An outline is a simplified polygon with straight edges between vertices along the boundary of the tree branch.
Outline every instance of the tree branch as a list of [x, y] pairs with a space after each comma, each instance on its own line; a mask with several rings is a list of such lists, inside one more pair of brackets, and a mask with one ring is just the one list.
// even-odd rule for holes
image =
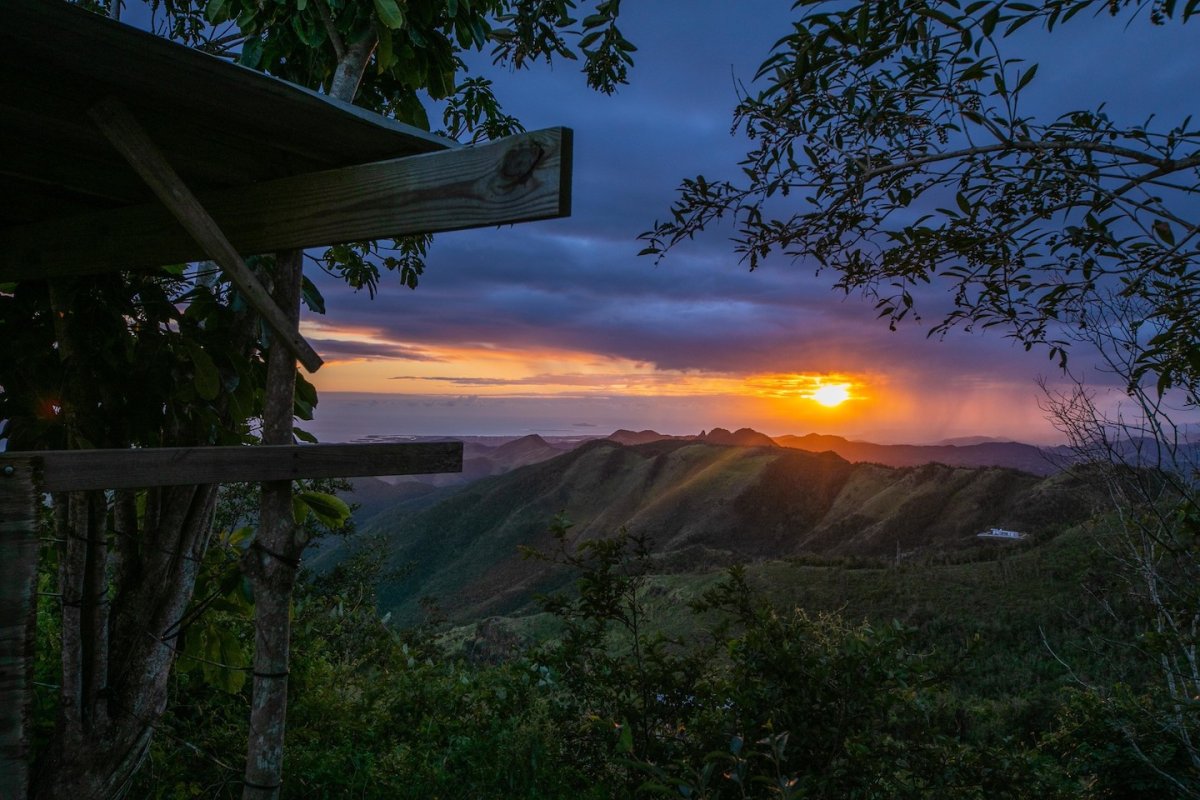
[[340, 63], [346, 56], [346, 47], [342, 37], [336, 28], [327, 6], [325, 0], [315, 0], [315, 4], [319, 15], [332, 44], [334, 48], [337, 59]]
[[329, 96], [351, 103], [357, 92], [367, 65], [379, 41], [377, 31], [372, 27], [344, 50], [344, 56], [339, 59], [329, 91]]
[[1088, 152], [1097, 152], [1123, 157], [1136, 162], [1153, 166], [1157, 170], [1167, 170], [1154, 177], [1177, 170], [1200, 165], [1200, 155], [1179, 161], [1171, 159], [1163, 160], [1132, 149], [1096, 142], [1062, 140], [1054, 141], [1006, 142], [932, 154], [871, 169], [863, 173], [862, 179], [866, 181], [885, 175], [926, 164], [965, 158], [972, 156], [1007, 151], [1025, 152], [1082, 150]]

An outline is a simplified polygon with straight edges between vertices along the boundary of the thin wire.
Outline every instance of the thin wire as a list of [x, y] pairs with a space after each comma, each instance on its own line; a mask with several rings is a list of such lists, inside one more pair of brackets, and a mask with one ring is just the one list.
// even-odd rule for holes
[[179, 648], [174, 646], [153, 633], [147, 629], [143, 629], [144, 633], [153, 640], [175, 653], [177, 657], [185, 658], [194, 661], [215, 666], [233, 671], [249, 672], [253, 672], [253, 666], [239, 667], [188, 654]]

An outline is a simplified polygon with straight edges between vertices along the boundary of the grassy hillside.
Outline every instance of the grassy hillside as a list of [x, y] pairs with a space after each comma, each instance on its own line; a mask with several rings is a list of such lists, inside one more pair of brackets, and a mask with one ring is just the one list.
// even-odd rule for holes
[[452, 619], [465, 620], [526, 609], [535, 593], [556, 589], [569, 579], [541, 564], [522, 559], [518, 546], [549, 548], [548, 523], [561, 511], [573, 522], [572, 541], [608, 536], [622, 528], [651, 537], [664, 570], [678, 572], [709, 570], [732, 563], [808, 555], [911, 559], [925, 553], [982, 548], [974, 533], [991, 525], [1022, 529], [1044, 538], [1087, 515], [1090, 506], [1077, 487], [1063, 477], [1045, 479], [1008, 469], [971, 469], [932, 465], [903, 469], [850, 463], [832, 453], [812, 453], [781, 448], [723, 447], [695, 441], [667, 440], [630, 447], [602, 439], [550, 460], [476, 482], [419, 511], [403, 507], [380, 514], [362, 526], [363, 534], [386, 538], [390, 569], [408, 571], [404, 578], [386, 581], [380, 592], [381, 606], [402, 621], [418, 619], [420, 598], [431, 596]]

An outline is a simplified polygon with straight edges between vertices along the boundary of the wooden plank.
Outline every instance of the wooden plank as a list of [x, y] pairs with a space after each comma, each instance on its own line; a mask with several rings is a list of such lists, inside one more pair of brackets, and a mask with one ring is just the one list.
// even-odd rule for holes
[[108, 97], [91, 109], [90, 115], [109, 141], [125, 158], [208, 257], [218, 264], [277, 335], [282, 342], [311, 373], [317, 371], [323, 362], [285, 313], [276, 305], [270, 294], [257, 279], [217, 224], [178, 176], [149, 137], [120, 101]]
[[56, 451], [0, 455], [0, 467], [30, 459], [40, 466], [43, 487], [47, 491], [69, 491], [215, 483], [254, 482], [315, 478], [450, 473], [462, 471], [462, 442], [456, 442], [414, 443], [231, 446], [210, 447]]
[[27, 795], [34, 642], [36, 603], [36, 568], [39, 548], [37, 511], [39, 497], [34, 459], [7, 456], [0, 468], [0, 798], [24, 799]]
[[[347, 167], [199, 194], [198, 200], [240, 254], [249, 254], [411, 234], [439, 232], [569, 216], [570, 212], [572, 133], [568, 128], [553, 128], [503, 139], [486, 145]], [[205, 254], [171, 216], [157, 204], [85, 214], [66, 221], [46, 222], [0, 231], [0, 281], [28, 280], [176, 263], [204, 258]]]

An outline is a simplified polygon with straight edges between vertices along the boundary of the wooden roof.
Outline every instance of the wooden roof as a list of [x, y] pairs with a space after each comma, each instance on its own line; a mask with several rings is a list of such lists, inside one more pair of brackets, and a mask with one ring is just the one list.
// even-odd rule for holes
[[205, 192], [350, 165], [448, 149], [456, 143], [83, 10], [60, 0], [4, 0], [0, 39], [0, 228], [155, 202], [152, 193], [95, 126], [86, 112], [103, 97], [117, 98], [135, 114], [191, 190]]

